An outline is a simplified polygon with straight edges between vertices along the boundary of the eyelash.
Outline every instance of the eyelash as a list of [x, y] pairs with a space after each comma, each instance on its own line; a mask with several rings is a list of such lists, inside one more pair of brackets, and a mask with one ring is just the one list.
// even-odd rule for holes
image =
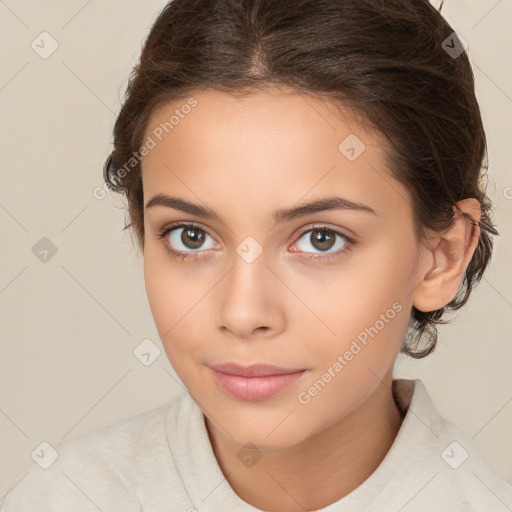
[[[315, 225], [301, 232], [298, 239], [302, 238], [305, 234], [314, 231], [320, 231], [340, 236], [347, 242], [344, 247], [332, 253], [314, 253], [309, 256], [301, 256], [302, 259], [325, 262], [329, 262], [334, 259], [343, 256], [352, 249], [355, 244], [354, 239], [330, 227], [322, 225]], [[192, 228], [205, 233], [213, 238], [211, 234], [205, 229], [199, 225], [191, 222], [180, 222], [164, 228], [159, 232], [158, 237], [162, 241], [170, 232], [180, 228]], [[173, 250], [168, 243], [164, 242], [164, 246], [172, 258], [183, 260], [191, 257], [196, 259], [196, 252], [189, 253]]]

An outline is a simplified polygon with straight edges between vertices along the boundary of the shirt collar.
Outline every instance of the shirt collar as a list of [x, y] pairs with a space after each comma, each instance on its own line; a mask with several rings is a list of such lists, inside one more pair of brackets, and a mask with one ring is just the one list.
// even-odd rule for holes
[[[389, 451], [381, 463], [368, 479], [342, 499], [316, 512], [350, 512], [367, 509], [386, 489], [392, 489], [398, 474], [410, 479], [415, 478], [422, 482], [421, 469], [431, 452], [428, 448], [437, 437], [435, 425], [438, 421], [439, 415], [421, 380], [393, 379], [392, 384], [393, 397], [400, 411], [405, 415], [400, 429]], [[211, 446], [202, 411], [186, 390], [174, 401], [167, 417], [167, 434], [175, 464], [192, 503], [196, 509], [211, 512], [222, 510], [246, 512], [262, 512], [242, 500], [231, 487], [222, 472]], [[411, 475], [412, 468], [419, 469]]]

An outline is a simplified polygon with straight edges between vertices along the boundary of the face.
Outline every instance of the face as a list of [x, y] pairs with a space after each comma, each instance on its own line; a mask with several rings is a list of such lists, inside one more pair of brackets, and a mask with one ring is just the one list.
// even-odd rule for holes
[[[145, 136], [157, 142], [142, 161], [143, 188], [145, 209], [144, 270], [147, 295], [156, 325], [169, 361], [208, 419], [233, 442], [241, 445], [251, 442], [262, 449], [278, 449], [298, 444], [348, 415], [367, 400], [393, 365], [409, 323], [413, 290], [421, 280], [419, 265], [422, 255], [415, 240], [409, 194], [391, 175], [385, 164], [383, 139], [362, 129], [349, 114], [343, 115], [329, 103], [280, 89], [239, 98], [211, 90], [193, 96], [198, 103], [184, 101], [168, 104], [153, 112]], [[257, 385], [242, 377], [223, 379], [243, 395], [235, 396], [217, 382], [219, 375], [210, 367], [231, 361], [240, 365], [267, 364], [301, 372], [294, 376], [261, 379]], [[296, 209], [312, 202], [342, 198], [313, 208]], [[183, 202], [154, 200], [156, 195], [174, 197]], [[188, 202], [200, 208], [182, 208]], [[160, 128], [167, 122], [167, 133]]]

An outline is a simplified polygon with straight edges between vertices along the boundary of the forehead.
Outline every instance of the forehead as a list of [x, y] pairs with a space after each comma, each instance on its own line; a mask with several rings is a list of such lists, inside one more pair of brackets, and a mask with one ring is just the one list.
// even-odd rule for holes
[[[146, 136], [156, 130], [162, 132], [157, 138], [164, 138], [172, 132], [174, 141], [178, 142], [180, 133], [189, 139], [192, 135], [196, 144], [218, 143], [225, 140], [228, 145], [233, 145], [245, 138], [254, 141], [264, 139], [268, 143], [275, 139], [276, 143], [304, 141], [318, 142], [318, 136], [325, 140], [326, 145], [337, 141], [342, 134], [356, 133], [369, 144], [377, 142], [381, 145], [386, 141], [377, 131], [370, 133], [367, 127], [361, 125], [362, 118], [346, 106], [328, 99], [320, 99], [298, 93], [285, 87], [274, 87], [259, 91], [251, 91], [242, 96], [210, 89], [165, 104], [156, 109], [150, 117], [146, 131]], [[195, 106], [189, 107], [192, 98]]]
[[396, 200], [407, 200], [405, 192], [398, 182], [394, 181], [387, 168], [385, 138], [377, 132], [368, 130], [348, 108], [281, 88], [255, 92], [241, 98], [220, 91], [206, 90], [193, 95], [195, 106], [186, 98], [163, 105], [152, 113], [144, 137], [152, 137], [156, 145], [142, 160], [143, 182], [145, 203], [153, 194], [166, 193], [179, 194], [194, 202], [199, 198], [207, 199], [210, 207], [214, 208], [216, 200], [237, 199], [256, 212], [264, 195], [266, 205], [271, 204], [276, 208], [297, 203], [302, 198], [309, 200], [338, 192], [348, 199], [379, 205], [387, 199], [390, 207], [400, 207]]

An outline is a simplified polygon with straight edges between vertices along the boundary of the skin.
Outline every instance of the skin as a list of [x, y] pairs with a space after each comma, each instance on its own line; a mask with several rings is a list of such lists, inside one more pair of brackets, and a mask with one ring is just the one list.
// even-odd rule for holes
[[[382, 461], [394, 441], [403, 419], [395, 404], [391, 390], [393, 366], [408, 326], [412, 305], [426, 312], [447, 304], [455, 294], [478, 240], [478, 230], [458, 216], [450, 230], [433, 235], [425, 248], [415, 240], [409, 194], [390, 174], [384, 161], [385, 139], [362, 128], [350, 114], [340, 115], [328, 102], [298, 95], [288, 89], [271, 89], [241, 99], [211, 89], [194, 95], [199, 104], [145, 156], [142, 165], [144, 205], [156, 194], [168, 194], [209, 208], [220, 216], [222, 223], [159, 205], [144, 209], [144, 275], [150, 307], [168, 359], [193, 398], [202, 409], [214, 454], [231, 487], [248, 504], [268, 511], [293, 512], [321, 508], [341, 499], [365, 481]], [[255, 402], [232, 399], [215, 384], [209, 366], [230, 360], [243, 364], [268, 363], [287, 368], [308, 370], [302, 379], [270, 399]], [[373, 325], [396, 304], [401, 307], [350, 361], [307, 403], [300, 403], [298, 395], [312, 387], [365, 329]], [[361, 211], [341, 210], [322, 211], [276, 225], [270, 213], [334, 195], [370, 206], [378, 215]], [[330, 261], [307, 260], [307, 256], [337, 252], [346, 242], [341, 236], [325, 251], [311, 239], [311, 228], [321, 225], [353, 237], [356, 243]], [[195, 222], [207, 232], [202, 246], [180, 242], [184, 227], [159, 239], [160, 230], [177, 221]], [[357, 160], [349, 161], [337, 147], [352, 132], [367, 146]], [[255, 239], [263, 252], [250, 264], [235, 251], [248, 235]], [[166, 104], [152, 113], [145, 136], [187, 101]], [[258, 462], [248, 468], [237, 455], [247, 442], [253, 443]], [[465, 199], [458, 206], [479, 221], [479, 203], [474, 199]], [[165, 246], [194, 255], [184, 260], [172, 259]]]

